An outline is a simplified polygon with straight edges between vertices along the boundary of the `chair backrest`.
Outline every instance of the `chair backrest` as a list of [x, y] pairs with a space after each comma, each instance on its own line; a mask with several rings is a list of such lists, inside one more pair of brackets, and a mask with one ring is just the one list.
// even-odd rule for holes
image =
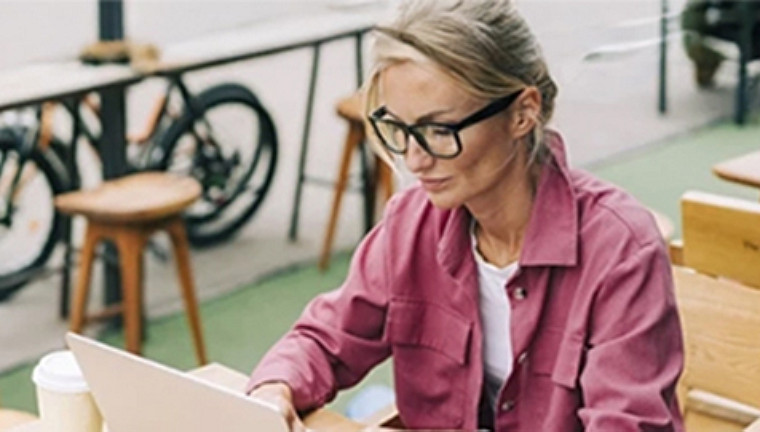
[[702, 273], [731, 279], [753, 287], [760, 288], [760, 203], [701, 192], [687, 192], [681, 199], [683, 242], [683, 264]]
[[738, 431], [760, 417], [760, 290], [749, 287], [727, 280], [710, 277], [676, 265], [674, 272], [677, 300], [685, 337], [686, 365], [679, 386], [679, 393], [688, 432], [713, 431]]

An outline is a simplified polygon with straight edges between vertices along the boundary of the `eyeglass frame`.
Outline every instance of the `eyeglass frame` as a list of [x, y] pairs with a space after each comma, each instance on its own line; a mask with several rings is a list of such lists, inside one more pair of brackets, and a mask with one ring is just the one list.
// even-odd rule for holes
[[[522, 94], [522, 90], [520, 90], [498, 99], [490, 103], [456, 123], [449, 123], [426, 121], [408, 125], [400, 121], [381, 118], [387, 114], [392, 114], [384, 104], [369, 115], [368, 119], [376, 135], [385, 149], [395, 154], [402, 155], [408, 151], [408, 145], [409, 135], [413, 136], [426, 153], [436, 158], [443, 159], [453, 159], [462, 153], [462, 144], [459, 132], [468, 127], [492, 117], [508, 108]], [[432, 151], [423, 135], [415, 129], [423, 127], [430, 127], [430, 126], [448, 129], [452, 133], [457, 147], [455, 153], [448, 155], [441, 155]], [[404, 149], [398, 149], [389, 145], [380, 131], [376, 121], [394, 125], [404, 132]]]

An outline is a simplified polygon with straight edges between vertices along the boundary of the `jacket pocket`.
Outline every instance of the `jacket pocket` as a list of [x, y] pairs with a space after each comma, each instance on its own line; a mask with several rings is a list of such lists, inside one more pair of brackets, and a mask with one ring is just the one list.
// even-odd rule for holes
[[552, 380], [556, 383], [566, 387], [575, 388], [578, 384], [582, 360], [584, 355], [585, 347], [584, 342], [570, 337], [564, 338], [559, 347], [557, 361], [552, 372]]
[[534, 374], [550, 377], [554, 383], [571, 388], [576, 387], [579, 376], [584, 350], [584, 342], [573, 337], [565, 335], [563, 329], [548, 328], [539, 335], [533, 345], [531, 369]]
[[464, 412], [469, 403], [464, 397], [468, 376], [468, 354], [471, 342], [472, 322], [454, 312], [434, 304], [420, 301], [392, 299], [389, 305], [385, 334], [392, 348], [394, 377], [398, 408], [401, 419], [407, 427], [415, 429], [459, 429], [464, 421]]
[[472, 331], [472, 323], [461, 316], [440, 306], [430, 303], [419, 301], [392, 299], [389, 305], [386, 334], [390, 343], [397, 346], [420, 347], [434, 350], [461, 365], [466, 363]]

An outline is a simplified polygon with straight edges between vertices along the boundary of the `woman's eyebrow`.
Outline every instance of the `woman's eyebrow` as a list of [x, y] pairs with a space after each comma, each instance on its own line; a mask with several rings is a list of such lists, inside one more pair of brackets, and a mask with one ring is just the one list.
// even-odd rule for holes
[[[454, 111], [454, 108], [448, 108], [446, 109], [440, 109], [429, 112], [422, 115], [415, 119], [411, 124], [416, 124], [433, 121], [436, 117]], [[386, 107], [386, 113], [391, 116], [398, 121], [402, 121], [399, 116], [395, 114], [390, 110]]]

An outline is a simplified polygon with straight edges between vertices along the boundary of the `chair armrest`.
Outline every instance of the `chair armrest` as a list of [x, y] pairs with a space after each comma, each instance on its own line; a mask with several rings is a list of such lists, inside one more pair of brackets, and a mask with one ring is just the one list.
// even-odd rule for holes
[[669, 249], [668, 249], [670, 260], [673, 265], [677, 265], [681, 266], [684, 265], [683, 254], [683, 239], [676, 239], [669, 242]]
[[[714, 417], [740, 424], [750, 424], [760, 417], [760, 408], [754, 407], [701, 390], [692, 390], [688, 392], [686, 406], [688, 410], [696, 411]], [[760, 428], [755, 430], [760, 432]]]

